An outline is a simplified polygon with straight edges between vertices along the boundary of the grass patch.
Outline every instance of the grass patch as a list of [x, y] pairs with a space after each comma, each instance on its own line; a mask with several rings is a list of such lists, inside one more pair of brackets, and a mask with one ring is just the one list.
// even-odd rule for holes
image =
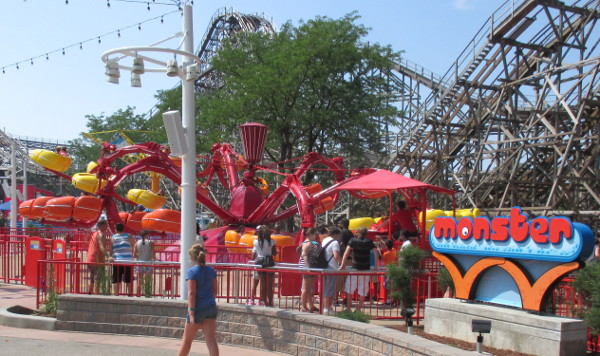
[[366, 323], [370, 323], [371, 317], [371, 316], [360, 311], [352, 312], [354, 311], [348, 310], [344, 310], [342, 311], [337, 313], [336, 316], [337, 317], [350, 320]]

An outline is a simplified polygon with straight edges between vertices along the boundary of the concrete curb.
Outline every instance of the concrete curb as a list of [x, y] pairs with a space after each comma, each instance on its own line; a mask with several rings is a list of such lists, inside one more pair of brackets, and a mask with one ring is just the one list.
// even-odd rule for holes
[[19, 328], [46, 330], [55, 330], [56, 319], [49, 317], [31, 315], [23, 314], [23, 312], [31, 311], [31, 309], [20, 306], [13, 306], [11, 307], [4, 307], [0, 308], [0, 325]]

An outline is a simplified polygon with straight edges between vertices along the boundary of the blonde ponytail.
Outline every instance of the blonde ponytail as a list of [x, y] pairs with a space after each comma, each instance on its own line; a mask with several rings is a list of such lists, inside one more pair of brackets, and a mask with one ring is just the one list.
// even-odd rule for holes
[[205, 248], [201, 245], [199, 244], [195, 244], [189, 249], [188, 253], [190, 257], [191, 260], [196, 262], [200, 267], [204, 267], [206, 263], [206, 252]]

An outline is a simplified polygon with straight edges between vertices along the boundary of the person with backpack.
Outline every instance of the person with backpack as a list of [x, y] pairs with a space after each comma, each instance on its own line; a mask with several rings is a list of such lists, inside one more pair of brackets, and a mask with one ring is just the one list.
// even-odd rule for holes
[[[340, 247], [338, 241], [340, 230], [335, 227], [329, 229], [329, 236], [324, 239], [322, 243], [323, 247], [322, 248], [323, 254], [327, 263], [327, 269], [330, 270], [337, 271], [342, 261], [342, 256], [340, 253]], [[325, 275], [323, 285], [323, 298], [324, 300], [322, 313], [327, 316], [331, 311], [332, 298], [336, 296], [337, 292], [336, 288], [338, 276], [336, 275]]]
[[[357, 232], [358, 237], [350, 239], [342, 260], [346, 260], [348, 256], [352, 255], [352, 268], [360, 272], [369, 271], [371, 266], [370, 262], [371, 250], [376, 248], [374, 242], [367, 237], [368, 228], [364, 227], [360, 227]], [[345, 288], [347, 303], [347, 307], [350, 311], [352, 302], [352, 296], [356, 290], [359, 296], [359, 303], [356, 311], [362, 310], [365, 298], [369, 290], [370, 275], [359, 275], [351, 274], [347, 276]], [[377, 269], [379, 262], [378, 254], [375, 252], [374, 257], [375, 259], [373, 269]], [[342, 264], [338, 269], [343, 270], [345, 266]]]
[[[253, 256], [255, 261], [261, 261], [261, 266], [264, 266], [264, 259], [268, 256], [275, 256], [277, 252], [275, 241], [271, 239], [271, 234], [266, 225], [257, 226], [257, 238], [253, 243]], [[258, 275], [260, 283], [260, 300], [259, 305], [263, 305], [273, 307], [274, 283], [274, 272], [268, 272], [260, 271]]]
[[[301, 268], [311, 267], [308, 261], [314, 260], [315, 252], [318, 252], [319, 246], [318, 242], [316, 240], [318, 235], [316, 228], [311, 227], [304, 230], [305, 240], [301, 243], [299, 266]], [[312, 313], [315, 309], [314, 302], [314, 294], [315, 276], [311, 274], [304, 274], [303, 276], [301, 294], [301, 311]], [[311, 254], [314, 257], [310, 257]]]

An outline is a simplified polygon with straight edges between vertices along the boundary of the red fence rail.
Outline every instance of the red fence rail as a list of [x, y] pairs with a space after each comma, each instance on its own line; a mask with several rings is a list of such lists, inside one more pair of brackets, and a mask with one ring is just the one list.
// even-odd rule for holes
[[[375, 319], [402, 319], [400, 305], [387, 303], [387, 292], [384, 287], [385, 270], [370, 271], [299, 269], [296, 264], [281, 263], [271, 269], [261, 269], [252, 264], [228, 263], [209, 263], [216, 269], [218, 277], [218, 286], [217, 297], [221, 303], [245, 303], [249, 300], [257, 301], [259, 292], [255, 296], [251, 295], [255, 271], [267, 271], [274, 274], [274, 295], [275, 307], [300, 310], [300, 287], [303, 275], [315, 275], [315, 301], [322, 313], [323, 281], [326, 276], [344, 280], [349, 276], [365, 275], [370, 277], [369, 295], [362, 310]], [[101, 293], [108, 294], [116, 294], [111, 282], [114, 267], [119, 266], [132, 270], [134, 277], [130, 287], [121, 289], [121, 294], [126, 295], [169, 298], [179, 298], [180, 270], [179, 263], [169, 262], [139, 263], [133, 262], [97, 265], [80, 262], [74, 259], [64, 260], [42, 260], [38, 262], [39, 276], [37, 306], [46, 303], [50, 292], [59, 294], [66, 293], [84, 294], [90, 292], [91, 268], [100, 268], [105, 276]], [[413, 318], [418, 322], [424, 317], [424, 303], [427, 298], [440, 296], [435, 275], [430, 273], [421, 275], [412, 282], [417, 294], [416, 313]], [[342, 292], [337, 295], [338, 302], [331, 305], [334, 312], [342, 311], [346, 304], [341, 299], [351, 297], [354, 309], [357, 305], [358, 295], [347, 296]], [[218, 259], [219, 255], [213, 254], [213, 259]], [[148, 277], [144, 278], [141, 272], [145, 272]]]
[[[0, 233], [0, 281], [6, 283], [25, 284], [25, 240], [34, 232], [45, 238], [46, 259], [38, 262], [38, 306], [46, 302], [49, 290], [59, 293], [88, 293], [90, 285], [90, 264], [85, 263], [89, 241], [89, 231], [66, 231], [62, 229], [5, 229]], [[133, 295], [167, 298], [178, 298], [180, 278], [179, 267], [180, 249], [178, 243], [172, 243], [166, 236], [156, 236], [154, 240], [159, 261], [149, 264], [130, 262], [122, 266], [134, 268]], [[232, 303], [243, 303], [252, 298], [253, 273], [259, 269], [251, 263], [251, 247], [207, 246], [207, 261], [217, 269], [219, 286], [218, 297], [221, 302]], [[355, 272], [297, 269], [297, 255], [294, 247], [278, 248], [277, 267], [268, 270], [275, 274], [275, 303], [279, 308], [300, 309], [300, 287], [303, 273], [316, 275], [315, 299], [322, 300], [321, 283], [324, 277], [333, 275], [343, 279]], [[585, 303], [572, 287], [573, 277], [567, 277], [558, 284], [551, 294], [548, 311], [559, 316], [581, 318]], [[443, 292], [438, 290], [436, 275], [441, 265], [435, 258], [424, 259], [422, 266], [426, 272], [413, 279], [413, 287], [417, 296], [415, 321], [419, 322], [423, 317], [425, 299], [435, 297], [441, 297]], [[363, 311], [378, 319], [402, 319], [399, 306], [386, 306], [387, 296], [384, 286], [384, 270], [367, 273], [371, 276], [370, 297]], [[53, 239], [67, 239], [67, 260], [50, 260], [52, 253], [50, 244]], [[588, 335], [588, 351], [600, 351], [600, 341], [597, 336]], [[106, 278], [110, 281], [113, 265], [102, 265]], [[138, 272], [141, 268], [148, 271], [147, 283]], [[345, 304], [339, 303], [332, 308], [338, 312]], [[109, 282], [103, 292], [110, 293], [112, 288]], [[338, 297], [341, 302], [345, 296], [341, 292]]]

